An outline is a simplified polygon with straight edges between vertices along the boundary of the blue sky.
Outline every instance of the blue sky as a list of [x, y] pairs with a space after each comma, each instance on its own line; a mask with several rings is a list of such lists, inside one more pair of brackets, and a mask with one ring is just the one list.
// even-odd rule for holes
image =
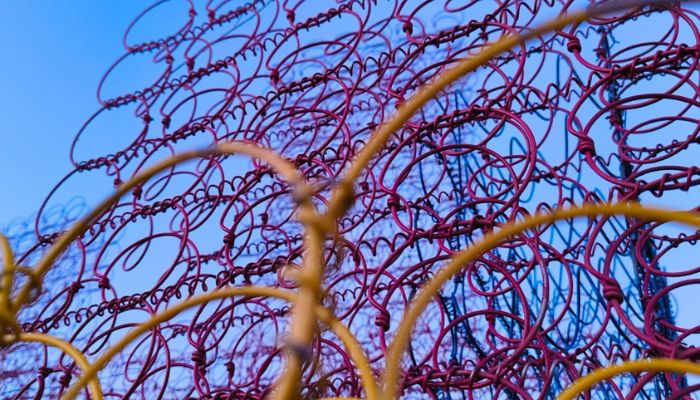
[[68, 156], [71, 142], [77, 131], [90, 115], [97, 110], [96, 89], [100, 79], [111, 63], [124, 53], [122, 37], [128, 25], [147, 3], [137, 0], [29, 0], [25, 1], [4, 1], [0, 3], [0, 46], [4, 55], [0, 68], [0, 167], [1, 174], [0, 185], [0, 226], [16, 218], [26, 218], [34, 214], [50, 188], [71, 169]]

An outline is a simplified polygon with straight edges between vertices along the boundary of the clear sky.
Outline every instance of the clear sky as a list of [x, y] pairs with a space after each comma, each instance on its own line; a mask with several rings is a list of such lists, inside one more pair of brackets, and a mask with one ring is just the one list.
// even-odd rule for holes
[[123, 53], [122, 36], [128, 25], [147, 4], [141, 0], [2, 0], [0, 4], [0, 46], [3, 55], [0, 59], [0, 205], [0, 227], [18, 217], [26, 218], [34, 214], [50, 188], [71, 169], [69, 162], [69, 148], [75, 134], [88, 117], [97, 110], [96, 89], [100, 79], [109, 66]]

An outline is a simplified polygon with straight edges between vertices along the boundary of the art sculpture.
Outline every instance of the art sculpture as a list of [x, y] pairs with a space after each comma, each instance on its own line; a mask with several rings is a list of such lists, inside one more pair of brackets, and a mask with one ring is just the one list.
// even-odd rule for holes
[[[139, 15], [124, 35], [125, 55], [108, 70], [97, 91], [101, 107], [76, 135], [70, 156], [75, 166], [47, 197], [45, 207], [51, 207], [58, 192], [85, 177], [113, 185], [114, 194], [62, 232], [37, 229], [37, 245], [18, 253], [4, 240], [0, 318], [4, 361], [26, 364], [0, 391], [2, 398], [69, 398], [288, 399], [295, 398], [570, 399], [584, 392], [597, 399], [640, 398], [686, 398], [699, 388], [696, 342], [700, 324], [683, 325], [676, 317], [694, 306], [675, 295], [700, 283], [695, 248], [700, 230], [699, 108], [700, 15], [691, 3], [664, 1], [572, 1], [566, 0], [438, 1], [379, 0], [317, 1], [256, 0], [252, 1], [159, 1]], [[183, 23], [168, 36], [133, 40], [140, 24], [175, 6], [183, 8]], [[72, 265], [70, 283], [54, 286], [42, 277], [67, 261]], [[139, 77], [118, 75], [131, 62], [140, 63]], [[100, 144], [103, 154], [84, 154], [90, 140]], [[112, 122], [119, 133], [104, 134]]]

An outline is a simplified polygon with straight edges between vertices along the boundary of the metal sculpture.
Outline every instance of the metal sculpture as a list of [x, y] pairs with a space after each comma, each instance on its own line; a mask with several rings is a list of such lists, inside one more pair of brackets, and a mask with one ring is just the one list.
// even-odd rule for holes
[[[578, 1], [414, 2], [399, 0], [320, 2], [255, 1], [240, 7], [226, 0], [197, 5], [185, 0], [184, 22], [169, 36], [133, 43], [140, 21], [175, 2], [159, 1], [136, 19], [125, 35], [126, 54], [109, 69], [97, 91], [102, 107], [77, 134], [71, 154], [75, 167], [46, 200], [86, 174], [114, 185], [115, 193], [66, 232], [52, 236], [53, 247], [27, 251], [16, 257], [5, 245], [2, 319], [4, 351], [11, 352], [19, 339], [44, 343], [46, 356], [4, 388], [5, 397], [84, 396], [122, 398], [321, 398], [325, 397], [410, 398], [568, 398], [589, 389], [595, 398], [682, 398], [698, 388], [682, 372], [699, 373], [697, 349], [689, 345], [699, 326], [681, 326], [674, 320], [673, 291], [697, 284], [697, 267], [674, 259], [675, 249], [694, 246], [698, 237], [697, 190], [700, 174], [693, 156], [698, 144], [698, 14], [686, 5], [665, 1], [614, 1], [591, 5]], [[74, 282], [62, 288], [39, 284], [66, 248], [84, 249]], [[147, 61], [139, 76], [153, 78], [146, 86], [129, 88], [117, 74], [127, 62]], [[84, 157], [84, 141], [98, 140], [104, 155]], [[673, 212], [652, 208], [657, 197], [690, 211]], [[93, 128], [104, 118], [116, 118], [114, 135]]]

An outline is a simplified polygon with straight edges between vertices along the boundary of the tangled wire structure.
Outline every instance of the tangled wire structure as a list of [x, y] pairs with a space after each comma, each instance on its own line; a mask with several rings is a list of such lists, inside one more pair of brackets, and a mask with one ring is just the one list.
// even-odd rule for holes
[[[94, 398], [146, 398], [230, 399], [355, 397], [415, 399], [554, 398], [580, 377], [617, 363], [663, 357], [658, 365], [641, 360], [596, 386], [573, 386], [595, 398], [688, 398], [700, 385], [681, 372], [698, 371], [700, 321], [693, 316], [693, 303], [674, 301], [700, 283], [700, 266], [692, 255], [700, 233], [699, 143], [700, 15], [693, 6], [678, 2], [602, 2], [558, 0], [440, 1], [379, 0], [317, 1], [256, 0], [247, 4], [225, 0], [157, 1], [134, 20], [124, 35], [125, 54], [108, 70], [98, 87], [99, 109], [76, 134], [70, 156], [75, 168], [48, 194], [38, 220], [65, 194], [86, 183], [116, 194], [69, 230], [35, 225], [36, 244], [4, 253], [3, 288], [3, 369], [16, 364], [11, 382], [0, 387], [2, 398], [55, 398], [80, 394]], [[161, 36], [146, 37], [148, 21], [163, 21]], [[45, 279], [40, 291], [37, 283], [49, 269], [66, 281]], [[688, 212], [663, 212], [653, 205], [672, 205]], [[87, 360], [71, 359], [68, 344]], [[390, 119], [397, 109], [407, 120]]]
[[[81, 215], [85, 213], [87, 206], [81, 199], [76, 198], [65, 204], [49, 208], [43, 212], [40, 218], [19, 218], [4, 226], [0, 226], [0, 231], [6, 235], [9, 243], [16, 253], [25, 254], [39, 251], [39, 247], [45, 246], [55, 240], [56, 235], [48, 235], [37, 238], [36, 233], [37, 229], [47, 232], [61, 232], [77, 221]], [[82, 255], [80, 253], [85, 250], [74, 247], [63, 256], [62, 261], [54, 266], [44, 278], [44, 285], [52, 287], [65, 287], [72, 284], [75, 271], [80, 269], [79, 262], [83, 256], [93, 257], [94, 253]], [[27, 364], [25, 359], [15, 356], [25, 351], [19, 344], [12, 348], [12, 353], [0, 352], [0, 382], [3, 382], [3, 390], [1, 394], [6, 397], [7, 393], [6, 381], [37, 374], [37, 365]], [[51, 299], [45, 296], [37, 299], [36, 309], [40, 309], [48, 306]], [[77, 303], [81, 302], [85, 298], [78, 297], [71, 299]], [[23, 318], [32, 319], [38, 316], [28, 314]], [[90, 302], [84, 302], [82, 306], [89, 306]], [[89, 251], [100, 248], [100, 246], [96, 246]], [[88, 291], [84, 289], [83, 294]]]

